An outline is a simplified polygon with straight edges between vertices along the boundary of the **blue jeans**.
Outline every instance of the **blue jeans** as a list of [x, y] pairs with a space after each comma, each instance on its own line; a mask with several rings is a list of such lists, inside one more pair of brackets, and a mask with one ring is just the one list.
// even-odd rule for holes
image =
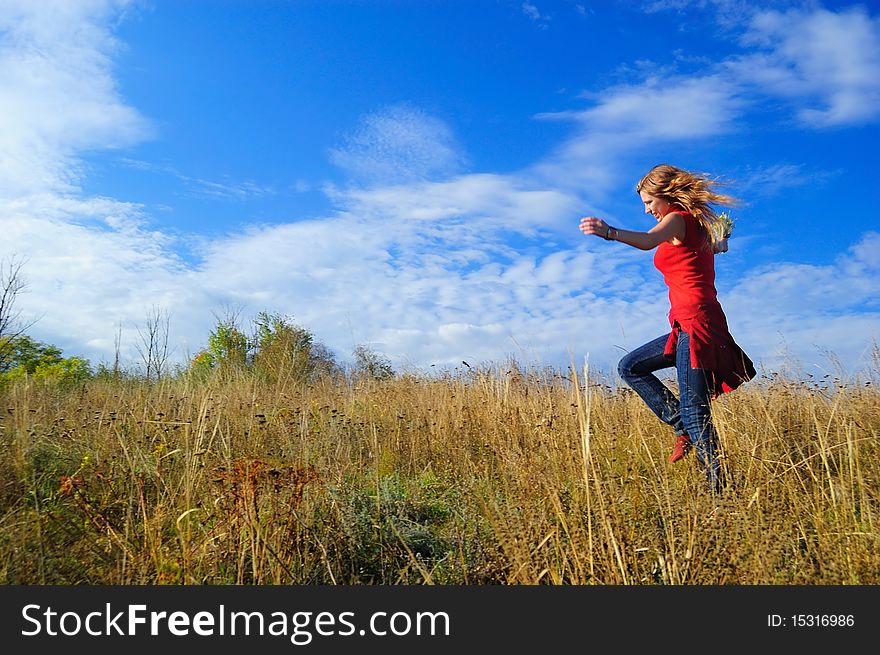
[[[720, 465], [718, 458], [717, 436], [711, 418], [710, 404], [712, 389], [703, 370], [690, 367], [690, 339], [687, 333], [680, 330], [674, 361], [663, 355], [669, 334], [659, 337], [632, 351], [622, 358], [618, 367], [619, 375], [644, 401], [660, 420], [673, 427], [676, 436], [685, 434], [690, 437], [696, 454], [706, 473], [709, 482], [714, 491], [719, 491], [722, 483]], [[653, 373], [659, 369], [676, 367], [680, 398], [676, 397]]]

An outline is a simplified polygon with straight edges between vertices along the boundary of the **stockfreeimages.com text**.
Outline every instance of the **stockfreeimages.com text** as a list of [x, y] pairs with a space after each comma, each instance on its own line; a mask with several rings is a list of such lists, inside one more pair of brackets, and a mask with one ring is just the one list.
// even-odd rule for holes
[[205, 637], [242, 635], [288, 637], [294, 645], [307, 645], [317, 636], [327, 637], [334, 636], [450, 636], [450, 616], [445, 612], [373, 612], [365, 624], [358, 629], [354, 612], [326, 612], [300, 611], [289, 613], [278, 611], [231, 611], [221, 604], [215, 611], [199, 611], [192, 614], [184, 611], [150, 611], [145, 604], [131, 604], [118, 611], [107, 602], [103, 609], [85, 613], [70, 611], [59, 612], [51, 607], [30, 604], [23, 607], [22, 616], [28, 626], [20, 633], [27, 637], [40, 635], [64, 637], [86, 634], [90, 636], [149, 636], [168, 635], [184, 637], [192, 635]]

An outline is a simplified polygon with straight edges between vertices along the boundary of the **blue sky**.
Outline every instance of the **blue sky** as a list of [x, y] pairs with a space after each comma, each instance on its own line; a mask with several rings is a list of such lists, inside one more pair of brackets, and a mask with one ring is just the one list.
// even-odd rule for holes
[[0, 257], [22, 256], [29, 289], [19, 300], [25, 316], [39, 319], [30, 333], [97, 362], [112, 359], [116, 330], [122, 327], [123, 354], [136, 362], [137, 329], [154, 306], [170, 313], [174, 358], [180, 362], [203, 346], [216, 314], [235, 307], [245, 321], [261, 309], [287, 313], [346, 360], [355, 344], [368, 344], [402, 369], [519, 359], [523, 363], [565, 365], [571, 356], [609, 370], [622, 353], [665, 331], [668, 300], [650, 254], [583, 236], [576, 228], [581, 215], [595, 214], [622, 228], [650, 228], [633, 184], [654, 164], [664, 162], [719, 175], [742, 200], [730, 252], [716, 258], [719, 294], [736, 340], [768, 371], [796, 363], [808, 372], [856, 371], [869, 362], [872, 340], [880, 338], [880, 234], [873, 210], [880, 111], [880, 12], [871, 4], [662, 0], [654, 2], [521, 1], [373, 2], [116, 1], [40, 2], [0, 0], [0, 228]]

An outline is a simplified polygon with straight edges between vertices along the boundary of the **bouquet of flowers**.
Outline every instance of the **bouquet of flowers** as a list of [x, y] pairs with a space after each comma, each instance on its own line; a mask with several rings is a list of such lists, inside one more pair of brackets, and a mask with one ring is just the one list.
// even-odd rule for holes
[[727, 212], [723, 212], [718, 216], [721, 222], [722, 228], [722, 238], [725, 239], [730, 238], [734, 224], [734, 220]]
[[734, 220], [727, 212], [723, 212], [718, 215], [720, 237], [716, 243], [715, 250], [716, 253], [723, 253], [728, 251], [728, 240], [731, 235], [734, 224]]

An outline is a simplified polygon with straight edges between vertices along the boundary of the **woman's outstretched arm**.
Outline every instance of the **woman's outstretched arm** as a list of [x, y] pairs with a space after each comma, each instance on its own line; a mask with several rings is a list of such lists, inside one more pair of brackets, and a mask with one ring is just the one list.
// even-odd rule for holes
[[661, 219], [651, 230], [644, 232], [617, 229], [612, 227], [602, 219], [595, 217], [585, 217], [581, 219], [579, 228], [586, 235], [595, 235], [610, 240], [618, 241], [642, 250], [650, 250], [665, 242], [670, 242], [674, 239], [684, 241], [686, 228], [684, 219], [678, 212], [671, 212]]

